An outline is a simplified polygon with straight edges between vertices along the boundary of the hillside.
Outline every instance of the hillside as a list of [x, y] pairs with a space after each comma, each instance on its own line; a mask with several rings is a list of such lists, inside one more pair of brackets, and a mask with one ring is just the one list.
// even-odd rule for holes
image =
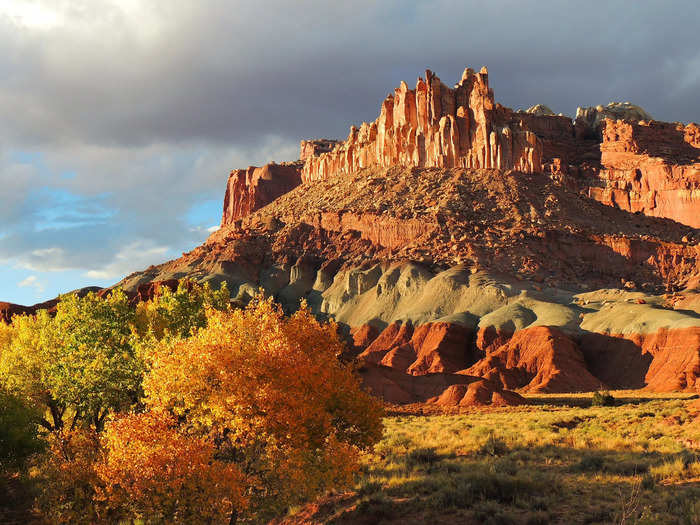
[[646, 388], [657, 391], [700, 390], [700, 128], [695, 124], [655, 122], [643, 109], [628, 103], [579, 109], [575, 119], [554, 114], [543, 105], [517, 112], [496, 104], [485, 67], [477, 73], [468, 68], [452, 89], [428, 70], [412, 90], [404, 83], [383, 101], [377, 121], [352, 128], [346, 141], [302, 141], [299, 161], [234, 170], [228, 178], [221, 226], [204, 244], [176, 259], [128, 276], [118, 284], [132, 295], [147, 299], [160, 283], [188, 277], [200, 282], [227, 283], [236, 304], [244, 304], [262, 287], [293, 311], [304, 298], [317, 316], [336, 319], [351, 345], [344, 359], [357, 359], [367, 386], [392, 404], [430, 403], [442, 406], [523, 403], [517, 392], [573, 392], [612, 388]]

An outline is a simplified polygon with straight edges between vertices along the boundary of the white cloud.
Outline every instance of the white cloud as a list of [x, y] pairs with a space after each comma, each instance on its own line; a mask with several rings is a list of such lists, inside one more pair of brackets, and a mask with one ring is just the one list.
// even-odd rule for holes
[[36, 1], [26, 0], [5, 0], [0, 7], [0, 15], [6, 15], [15, 25], [34, 29], [47, 30], [65, 23], [65, 19], [62, 12], [48, 5]]
[[153, 264], [157, 264], [163, 262], [169, 250], [168, 246], [155, 246], [147, 241], [138, 241], [126, 246], [119, 251], [111, 262], [99, 269], [87, 271], [85, 275], [89, 278], [103, 280], [120, 278], [134, 271], [143, 269]]
[[43, 292], [45, 288], [44, 284], [38, 280], [37, 275], [30, 275], [21, 281], [17, 283], [17, 286], [21, 288], [27, 287], [34, 288], [35, 292], [37, 296]]

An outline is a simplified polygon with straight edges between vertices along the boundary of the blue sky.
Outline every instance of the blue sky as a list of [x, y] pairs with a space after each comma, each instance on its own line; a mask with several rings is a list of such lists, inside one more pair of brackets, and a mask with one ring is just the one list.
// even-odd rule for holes
[[82, 286], [113, 284], [129, 273], [177, 256], [202, 242], [219, 221], [227, 176], [231, 169], [297, 158], [301, 138], [346, 138], [350, 125], [376, 119], [381, 101], [402, 79], [410, 84], [429, 67], [448, 84], [458, 81], [465, 66], [487, 65], [497, 101], [517, 109], [540, 103], [572, 116], [578, 107], [630, 100], [660, 120], [700, 121], [700, 46], [696, 43], [700, 14], [695, 1], [633, 2], [618, 0], [584, 3], [565, 0], [516, 1], [438, 0], [356, 0], [352, 2], [301, 0], [162, 2], [131, 0], [2, 0], [0, 8], [0, 300], [29, 305]]

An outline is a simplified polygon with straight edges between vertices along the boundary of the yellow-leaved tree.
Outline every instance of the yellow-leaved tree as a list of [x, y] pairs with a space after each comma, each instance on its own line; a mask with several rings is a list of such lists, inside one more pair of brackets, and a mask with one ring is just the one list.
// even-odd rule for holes
[[0, 353], [0, 380], [9, 392], [31, 403], [46, 416], [39, 421], [47, 431], [61, 430], [68, 419], [71, 427], [91, 425], [100, 431], [109, 412], [127, 409], [139, 400], [143, 367], [131, 343], [134, 312], [126, 295], [119, 289], [102, 298], [91, 292], [82, 298], [71, 294], [62, 297], [52, 318], [46, 310], [38, 312], [36, 316], [14, 316], [10, 336], [5, 335]]
[[[329, 489], [346, 486], [351, 483], [358, 468], [359, 453], [379, 440], [382, 432], [382, 405], [362, 389], [358, 377], [336, 358], [343, 349], [335, 323], [319, 323], [304, 304], [294, 315], [287, 318], [271, 300], [257, 296], [246, 309], [224, 312], [209, 310], [207, 327], [195, 331], [191, 338], [166, 340], [152, 348], [149, 358], [151, 369], [144, 379], [145, 402], [151, 411], [174, 414], [179, 423], [179, 432], [207, 440], [216, 445], [216, 459], [237, 465], [243, 475], [248, 503], [246, 518], [259, 521], [281, 513], [291, 505], [305, 501]], [[232, 505], [231, 514], [235, 518], [243, 509]]]

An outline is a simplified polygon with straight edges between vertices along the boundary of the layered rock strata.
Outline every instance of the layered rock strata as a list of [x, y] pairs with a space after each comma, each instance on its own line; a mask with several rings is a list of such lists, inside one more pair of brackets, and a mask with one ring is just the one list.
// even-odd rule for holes
[[589, 197], [630, 212], [669, 218], [700, 229], [700, 126], [693, 124], [686, 125], [657, 122], [633, 122], [606, 120], [602, 123], [601, 168], [594, 183], [588, 190]]

